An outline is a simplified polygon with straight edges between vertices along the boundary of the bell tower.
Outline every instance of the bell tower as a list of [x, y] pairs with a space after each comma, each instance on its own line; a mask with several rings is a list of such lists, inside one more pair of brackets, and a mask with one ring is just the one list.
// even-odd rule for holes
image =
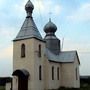
[[[13, 90], [36, 90], [35, 88], [39, 87], [38, 86], [37, 82], [39, 81], [39, 66], [41, 70], [42, 68], [43, 70], [43, 65], [42, 65], [44, 58], [43, 60], [44, 55], [44, 51], [45, 43], [35, 23], [33, 19], [32, 12], [33, 14], [34, 6], [30, 0], [28, 0], [28, 1], [25, 6], [26, 13], [27, 15], [23, 24], [19, 32], [16, 37], [13, 41]], [[43, 86], [43, 81], [42, 81], [40, 85]], [[33, 87], [34, 84], [37, 87]], [[42, 88], [41, 86], [40, 88]]]
[[15, 41], [23, 40], [28, 39], [35, 38], [41, 40], [42, 40], [42, 36], [41, 36], [39, 31], [38, 30], [36, 25], [33, 19], [32, 15], [34, 7], [34, 6], [30, 0], [26, 3], [25, 8], [27, 15], [25, 20], [21, 28], [21, 29], [18, 34], [14, 40]]

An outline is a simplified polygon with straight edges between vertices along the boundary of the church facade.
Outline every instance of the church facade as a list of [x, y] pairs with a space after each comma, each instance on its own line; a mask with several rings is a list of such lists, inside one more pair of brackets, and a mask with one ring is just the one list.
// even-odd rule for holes
[[48, 23], [45, 25], [44, 30], [46, 34], [45, 38], [42, 38], [42, 37], [33, 19], [32, 14], [34, 7], [34, 6], [30, 0], [29, 0], [25, 6], [25, 11], [26, 9], [27, 16], [21, 28], [21, 29], [16, 37], [13, 41], [13, 75], [12, 90], [48, 90], [57, 89], [61, 87], [75, 88], [79, 88], [80, 87], [79, 70], [79, 64], [80, 66], [79, 58], [77, 52], [78, 51], [61, 51], [60, 46], [60, 40], [56, 37], [55, 33], [57, 29], [57, 27], [50, 19]]

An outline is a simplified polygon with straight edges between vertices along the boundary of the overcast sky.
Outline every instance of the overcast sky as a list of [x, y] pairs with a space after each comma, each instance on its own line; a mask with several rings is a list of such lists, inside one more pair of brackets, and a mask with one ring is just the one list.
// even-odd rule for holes
[[[90, 65], [90, 0], [31, 0], [34, 5], [33, 17], [36, 24], [43, 38], [45, 35], [43, 28], [44, 26], [48, 21], [50, 17], [55, 24], [56, 24], [58, 29], [56, 33], [57, 37], [60, 38], [61, 42], [63, 42], [62, 50], [77, 50], [78, 52], [81, 64], [80, 65], [80, 74], [83, 75], [90, 75], [90, 69], [89, 71]], [[21, 27], [26, 17], [26, 13], [24, 7], [26, 3], [29, 0], [0, 0], [0, 77], [3, 76], [11, 76], [13, 69], [12, 71], [13, 53], [13, 48], [12, 44], [13, 44], [12, 40], [15, 38]]]

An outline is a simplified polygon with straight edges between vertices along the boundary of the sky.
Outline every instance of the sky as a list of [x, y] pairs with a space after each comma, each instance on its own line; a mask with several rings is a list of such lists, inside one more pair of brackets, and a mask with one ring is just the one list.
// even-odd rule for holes
[[[43, 38], [44, 38], [45, 34], [43, 30], [43, 29], [45, 25], [49, 20], [50, 17], [52, 21], [52, 22], [56, 24], [57, 28], [58, 28], [56, 34], [59, 39], [60, 37], [62, 50], [67, 51], [67, 50], [71, 51], [73, 50], [77, 50], [79, 56], [80, 62], [80, 75], [90, 75], [90, 69], [89, 71], [90, 65], [90, 0], [31, 0], [34, 5], [33, 18]], [[0, 77], [9, 76], [11, 76], [13, 71], [13, 49], [13, 40], [16, 36], [20, 29], [26, 17], [25, 5], [28, 0], [0, 0]]]

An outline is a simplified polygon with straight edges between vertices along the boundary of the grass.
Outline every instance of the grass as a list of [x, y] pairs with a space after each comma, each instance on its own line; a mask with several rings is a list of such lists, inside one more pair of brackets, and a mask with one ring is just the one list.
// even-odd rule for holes
[[0, 86], [0, 90], [5, 90], [5, 87], [4, 86]]
[[[57, 90], [90, 90], [90, 86], [88, 86], [90, 85], [79, 88], [66, 88], [62, 87], [59, 89]], [[5, 90], [5, 87], [4, 86], [0, 86], [0, 90]]]
[[75, 88], [65, 88], [63, 87], [57, 90], [90, 90], [90, 86], [87, 86], [87, 87]]

